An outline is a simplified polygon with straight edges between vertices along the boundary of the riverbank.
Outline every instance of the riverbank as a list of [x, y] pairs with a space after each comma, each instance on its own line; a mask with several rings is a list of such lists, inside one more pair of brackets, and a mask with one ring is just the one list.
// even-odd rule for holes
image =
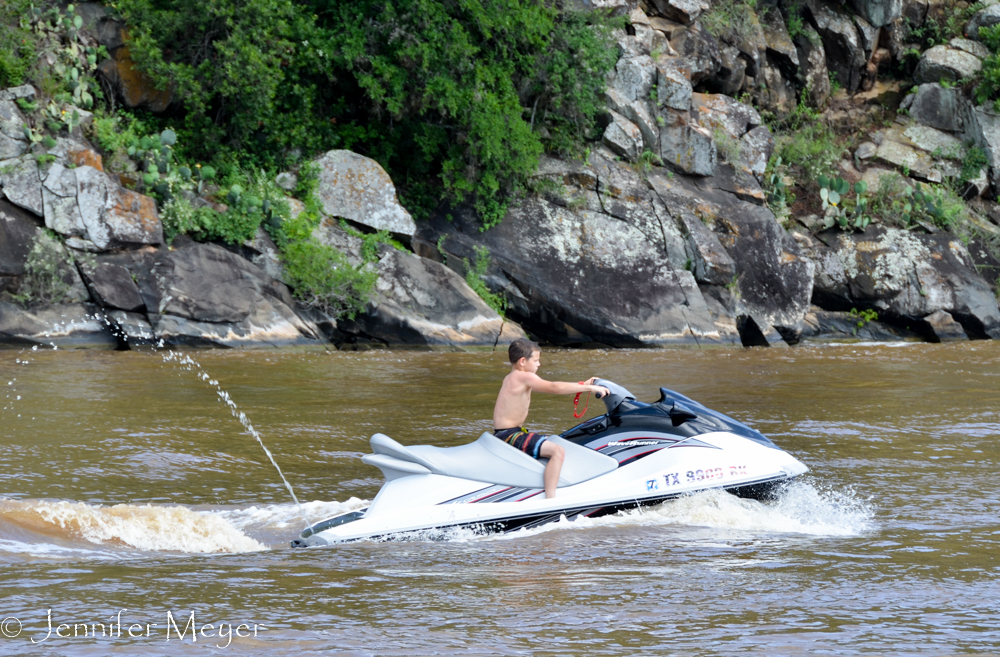
[[[615, 0], [606, 4], [625, 26], [613, 32], [617, 61], [608, 75], [599, 122], [604, 129], [577, 157], [544, 155], [520, 192], [504, 198], [505, 216], [490, 229], [477, 203], [443, 202], [417, 222], [400, 202], [394, 182], [376, 160], [345, 150], [330, 150], [277, 175], [236, 172], [219, 181], [212, 166], [177, 161], [174, 129], [139, 135], [135, 123], [78, 107], [81, 101], [27, 85], [0, 91], [0, 344], [121, 349], [167, 346], [243, 348], [311, 345], [354, 350], [388, 347], [439, 349], [495, 348], [525, 334], [550, 345], [590, 348], [784, 346], [807, 340], [1000, 340], [1000, 226], [990, 109], [973, 103], [972, 87], [950, 85], [960, 64], [979, 71], [989, 52], [975, 31], [990, 24], [997, 10], [958, 7], [967, 37], [924, 49], [916, 66], [900, 69], [928, 29], [957, 29], [937, 7], [914, 13], [915, 3], [861, 3], [854, 14], [824, 2], [758, 8], [742, 25], [723, 4], [709, 9]], [[101, 5], [86, 3], [58, 15], [76, 27], [44, 32], [78, 49], [81, 67], [127, 107], [166, 116], [183, 101], [159, 95], [129, 57], [124, 24]]]

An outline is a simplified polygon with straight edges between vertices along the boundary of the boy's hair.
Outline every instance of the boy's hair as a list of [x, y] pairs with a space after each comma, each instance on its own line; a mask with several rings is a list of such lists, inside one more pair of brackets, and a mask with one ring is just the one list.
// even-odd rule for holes
[[515, 364], [522, 358], [530, 358], [534, 352], [541, 352], [540, 346], [537, 343], [527, 339], [520, 338], [513, 341], [509, 346], [508, 352], [510, 363]]

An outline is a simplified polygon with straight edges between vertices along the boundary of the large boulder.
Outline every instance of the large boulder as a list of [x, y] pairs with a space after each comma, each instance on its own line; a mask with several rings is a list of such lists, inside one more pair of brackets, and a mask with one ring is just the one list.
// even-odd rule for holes
[[643, 150], [644, 145], [643, 134], [639, 127], [616, 112], [611, 112], [612, 120], [605, 129], [602, 138], [602, 142], [615, 153], [631, 162], [636, 162]]
[[334, 150], [328, 152], [316, 160], [319, 170], [319, 186], [317, 192], [325, 213], [331, 216], [341, 217], [376, 230], [386, 230], [398, 236], [409, 238], [416, 232], [416, 226], [410, 214], [399, 204], [393, 182], [381, 166], [374, 160], [346, 150]]
[[954, 81], [974, 78], [982, 68], [982, 61], [975, 56], [963, 50], [943, 45], [938, 45], [927, 50], [922, 55], [913, 76], [916, 83], [921, 84], [945, 80]]
[[808, 90], [810, 100], [814, 106], [819, 107], [823, 106], [829, 96], [831, 90], [829, 74], [826, 63], [826, 55], [822, 41], [817, 32], [810, 25], [806, 25], [801, 34], [797, 35], [794, 40], [796, 46], [801, 67], [801, 75]]
[[687, 25], [697, 20], [701, 14], [709, 9], [710, 3], [703, 0], [650, 0], [649, 4], [652, 14]]
[[155, 245], [163, 242], [163, 232], [154, 199], [122, 187], [111, 181], [105, 173], [91, 166], [81, 166], [74, 170], [77, 186], [76, 198], [82, 223], [86, 230], [86, 237], [98, 251], [128, 246]]
[[969, 21], [965, 27], [965, 34], [972, 39], [979, 39], [979, 29], [983, 27], [992, 27], [1000, 22], [1000, 4], [992, 4], [977, 12]]
[[118, 256], [109, 258], [103, 257], [90, 259], [80, 258], [79, 267], [93, 299], [101, 306], [113, 310], [145, 312], [145, 305], [139, 289], [125, 261], [127, 257]]
[[674, 31], [669, 45], [678, 53], [680, 59], [678, 63], [685, 72], [693, 85], [697, 85], [703, 81], [713, 78], [719, 71], [721, 66], [721, 53], [719, 43], [705, 30], [692, 25]]
[[964, 102], [957, 89], [951, 87], [945, 88], [936, 82], [919, 85], [916, 93], [907, 97], [906, 106], [911, 117], [922, 124], [936, 129], [953, 132], [962, 130], [960, 103]]
[[1000, 311], [991, 288], [976, 271], [972, 259], [963, 244], [950, 234], [923, 235], [892, 228], [874, 227], [861, 234], [822, 233], [819, 237], [835, 251], [843, 264], [851, 299], [860, 308], [874, 308], [882, 318], [915, 323], [939, 310], [946, 312], [959, 322], [970, 337], [1000, 339]]
[[866, 62], [863, 49], [858, 32], [850, 14], [832, 7], [821, 0], [808, 0], [807, 5], [813, 17], [815, 27], [821, 39], [827, 58], [827, 66], [836, 77], [840, 85], [849, 91], [855, 91], [861, 83], [861, 72]]
[[26, 212], [4, 200], [0, 199], [0, 291], [16, 292], [20, 282], [20, 278], [25, 272], [25, 265], [28, 255], [32, 249], [38, 228], [38, 221]]
[[299, 318], [293, 309], [295, 304], [286, 287], [268, 276], [259, 268], [236, 254], [211, 244], [198, 244], [182, 238], [175, 240], [173, 250], [151, 250], [135, 252], [129, 270], [136, 275], [141, 295], [155, 335], [166, 344], [231, 347], [314, 343], [318, 336], [315, 328]]
[[664, 124], [660, 130], [660, 158], [668, 166], [682, 173], [698, 176], [712, 176], [715, 172], [718, 161], [717, 147], [710, 130], [697, 124], [689, 123], [683, 114], [672, 112], [660, 114], [664, 119]]
[[42, 187], [37, 164], [35, 159], [29, 155], [14, 159], [0, 160], [0, 184], [3, 194], [10, 202], [39, 216], [43, 215]]
[[119, 344], [108, 323], [96, 307], [85, 304], [72, 304], [26, 309], [11, 303], [0, 301], [0, 347], [50, 346], [60, 348], [81, 348], [114, 349]]
[[[373, 296], [366, 309], [352, 320], [338, 322], [341, 332], [356, 333], [389, 345], [438, 348], [456, 348], [506, 345], [525, 334], [516, 324], [507, 321], [487, 305], [459, 274], [441, 263], [384, 245], [380, 249], [377, 262], [371, 264], [378, 277]], [[348, 234], [327, 219], [314, 231], [314, 235], [321, 243], [333, 245], [344, 251], [354, 263], [361, 264], [361, 239]]]

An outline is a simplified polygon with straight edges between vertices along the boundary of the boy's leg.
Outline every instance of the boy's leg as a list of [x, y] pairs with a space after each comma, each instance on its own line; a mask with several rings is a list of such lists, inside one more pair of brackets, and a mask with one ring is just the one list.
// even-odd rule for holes
[[547, 499], [556, 497], [556, 491], [561, 471], [565, 456], [565, 450], [560, 446], [547, 440], [540, 445], [539, 456], [549, 458], [549, 461], [545, 468], [543, 475], [546, 497]]

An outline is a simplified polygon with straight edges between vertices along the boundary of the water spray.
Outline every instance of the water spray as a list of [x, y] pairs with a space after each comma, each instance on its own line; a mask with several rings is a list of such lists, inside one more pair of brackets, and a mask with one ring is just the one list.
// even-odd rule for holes
[[197, 377], [201, 380], [214, 388], [220, 400], [227, 405], [233, 417], [237, 419], [247, 432], [255, 438], [278, 473], [299, 510], [301, 516], [309, 529], [312, 525], [305, 512], [291, 485], [276, 462], [271, 452], [265, 445], [259, 433], [253, 426], [245, 414], [239, 410], [229, 394], [221, 388], [218, 381], [211, 378], [198, 362], [193, 359], [188, 355], [182, 355], [173, 351], [163, 355], [164, 362], [174, 362], [189, 369], [197, 369]]

